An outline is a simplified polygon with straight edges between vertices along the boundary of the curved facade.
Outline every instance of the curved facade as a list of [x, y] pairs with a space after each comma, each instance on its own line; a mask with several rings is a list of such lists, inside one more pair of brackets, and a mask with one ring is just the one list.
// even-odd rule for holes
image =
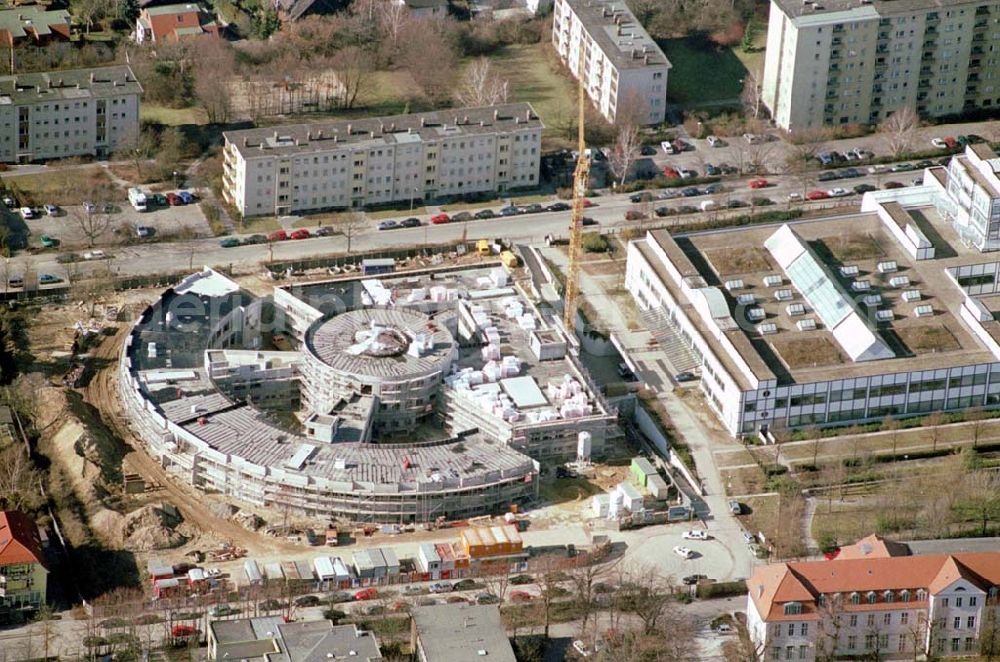
[[[358, 442], [323, 443], [285, 426], [280, 417], [249, 405], [253, 398], [233, 396], [263, 383], [272, 386], [302, 382], [305, 399], [312, 393], [364, 394], [369, 385], [377, 405], [399, 404], [398, 410], [376, 408], [388, 421], [418, 417], [420, 409], [431, 396], [458, 351], [446, 319], [407, 311], [364, 309], [313, 323], [301, 352], [259, 352], [251, 347], [259, 336], [259, 302], [227, 278], [207, 269], [168, 290], [138, 318], [121, 351], [118, 390], [131, 428], [149, 452], [171, 473], [198, 488], [251, 504], [308, 517], [396, 523], [459, 518], [498, 512], [536, 496], [539, 464], [527, 456], [477, 431], [428, 442], [386, 445]], [[339, 360], [342, 352], [361, 361], [353, 368]], [[215, 383], [221, 374], [229, 380], [224, 391]], [[405, 383], [405, 389], [387, 387]]]

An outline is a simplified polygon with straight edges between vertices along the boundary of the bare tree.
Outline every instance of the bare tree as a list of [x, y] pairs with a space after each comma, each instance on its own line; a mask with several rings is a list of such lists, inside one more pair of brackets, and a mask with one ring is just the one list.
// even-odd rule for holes
[[455, 94], [455, 98], [461, 105], [471, 107], [478, 107], [495, 105], [507, 102], [509, 91], [509, 81], [497, 74], [494, 70], [490, 60], [482, 56], [466, 66], [461, 83]]
[[996, 596], [988, 596], [985, 601], [984, 620], [980, 627], [979, 641], [980, 645], [979, 652], [986, 662], [993, 662], [1000, 658], [1000, 599]]
[[625, 580], [617, 589], [623, 605], [640, 619], [643, 625], [643, 634], [651, 634], [656, 631], [671, 609], [676, 607], [676, 602], [672, 598], [675, 588], [669, 580], [662, 576], [655, 567], [641, 564], [632, 567], [626, 572]]
[[145, 181], [144, 170], [147, 163], [156, 152], [157, 144], [156, 138], [150, 131], [141, 129], [140, 125], [136, 124], [125, 128], [125, 134], [119, 139], [116, 157], [122, 160], [127, 160], [132, 163], [136, 173], [137, 182], [141, 183]]
[[481, 578], [490, 593], [497, 597], [501, 603], [506, 600], [507, 594], [511, 584], [511, 573], [509, 564], [504, 564], [502, 568], [497, 568], [498, 572], [484, 574]]
[[962, 495], [961, 502], [963, 510], [978, 520], [981, 527], [981, 535], [987, 536], [990, 521], [1000, 521], [1000, 474], [980, 470], [973, 472], [966, 477], [961, 487]]
[[596, 564], [586, 563], [577, 566], [569, 572], [570, 578], [574, 588], [575, 601], [580, 613], [580, 631], [582, 636], [586, 637], [590, 632], [588, 628], [590, 621], [595, 609], [595, 587], [604, 571], [602, 567]]
[[88, 247], [93, 247], [98, 239], [100, 239], [110, 228], [112, 224], [111, 216], [100, 208], [92, 208], [88, 209], [76, 208], [69, 213], [69, 217], [79, 229], [86, 239], [88, 243]]
[[900, 421], [888, 414], [883, 420], [882, 425], [882, 431], [891, 433], [892, 454], [894, 460], [896, 455], [898, 433], [901, 426]]
[[363, 230], [367, 225], [366, 219], [362, 213], [355, 211], [348, 211], [338, 215], [335, 225], [346, 239], [346, 252], [351, 253], [352, 239], [356, 233]]
[[631, 124], [620, 124], [617, 129], [616, 138], [609, 159], [609, 165], [612, 172], [619, 181], [619, 185], [624, 185], [630, 169], [639, 153], [641, 142], [638, 126]]
[[932, 452], [936, 452], [936, 448], [940, 434], [940, 428], [944, 423], [944, 416], [942, 412], [938, 411], [933, 412], [923, 419], [922, 426], [928, 428], [930, 431], [932, 442]]
[[194, 95], [205, 110], [210, 123], [226, 123], [231, 119], [233, 112], [233, 89], [230, 82], [235, 72], [235, 59], [233, 51], [228, 41], [221, 39], [208, 39], [199, 42], [199, 53], [194, 62]]
[[42, 505], [38, 487], [39, 474], [28, 457], [24, 448], [20, 444], [10, 446], [0, 451], [0, 503], [4, 509], [30, 511]]
[[763, 99], [762, 75], [759, 70], [748, 70], [743, 80], [743, 88], [741, 94], [741, 103], [747, 116], [755, 120], [759, 120]]
[[378, 19], [380, 28], [394, 54], [398, 47], [401, 34], [410, 18], [409, 9], [404, 3], [391, 0], [382, 0], [378, 6]]
[[920, 119], [916, 112], [907, 105], [890, 114], [879, 126], [879, 131], [884, 134], [886, 142], [893, 157], [898, 157], [909, 150], [916, 136], [916, 132], [919, 127]]
[[367, 92], [372, 83], [373, 64], [371, 54], [357, 46], [350, 46], [337, 52], [331, 60], [331, 64], [338, 77], [342, 92], [342, 104], [344, 108], [350, 109], [354, 107], [361, 95]]

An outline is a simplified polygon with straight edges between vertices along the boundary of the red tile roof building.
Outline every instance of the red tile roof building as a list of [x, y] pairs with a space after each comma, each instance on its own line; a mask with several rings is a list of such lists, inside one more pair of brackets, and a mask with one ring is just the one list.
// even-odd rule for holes
[[1000, 583], [1000, 552], [908, 556], [907, 547], [872, 536], [844, 549], [836, 559], [829, 561], [781, 563], [759, 567], [748, 581], [747, 628], [764, 660], [816, 660], [833, 654], [846, 657], [879, 655], [878, 659], [913, 659], [915, 651], [943, 656], [971, 656], [980, 650], [980, 635], [985, 631], [993, 632], [998, 613], [998, 587]]
[[162, 42], [176, 42], [185, 38], [206, 36], [219, 37], [219, 27], [213, 17], [196, 4], [189, 3], [144, 8], [140, 14], [136, 27], [136, 42], [141, 43], [148, 41], [153, 43]]
[[46, 597], [47, 575], [39, 531], [35, 522], [25, 514], [18, 511], [0, 512], [0, 613], [14, 610], [33, 609], [44, 603]]

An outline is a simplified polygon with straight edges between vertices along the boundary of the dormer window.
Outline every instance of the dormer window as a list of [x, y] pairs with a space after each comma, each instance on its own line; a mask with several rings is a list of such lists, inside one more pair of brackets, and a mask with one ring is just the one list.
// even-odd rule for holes
[[994, 586], [989, 589], [989, 597], [994, 599], [998, 597], [998, 593], [1000, 593], [1000, 587]]
[[905, 589], [900, 592], [900, 598], [901, 602], [910, 602], [911, 596], [909, 589]]
[[817, 602], [818, 606], [823, 607], [827, 606], [827, 598], [825, 594], [820, 594], [818, 597]]
[[859, 605], [861, 603], [860, 594], [856, 592], [854, 592], [850, 594], [851, 604], [855, 605]]
[[883, 594], [883, 601], [886, 603], [892, 603], [894, 600], [894, 596], [892, 591], [887, 590]]
[[797, 615], [802, 613], [802, 604], [798, 602], [789, 602], [784, 604], [784, 615]]
[[866, 596], [868, 605], [869, 604], [875, 604], [877, 599], [876, 593], [873, 591], [869, 591]]
[[917, 600], [920, 601], [924, 601], [926, 598], [926, 591], [920, 588], [917, 592]]

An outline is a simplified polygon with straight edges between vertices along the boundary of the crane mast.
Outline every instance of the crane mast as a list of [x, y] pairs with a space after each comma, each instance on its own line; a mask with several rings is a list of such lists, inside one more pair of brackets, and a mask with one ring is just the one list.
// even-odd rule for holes
[[572, 207], [569, 230], [569, 266], [564, 296], [564, 308], [563, 323], [567, 334], [575, 334], [579, 293], [580, 263], [582, 251], [582, 233], [586, 194], [589, 181], [590, 159], [586, 157], [585, 126], [585, 75], [586, 53], [585, 44], [581, 41], [578, 65], [578, 157], [574, 173]]

